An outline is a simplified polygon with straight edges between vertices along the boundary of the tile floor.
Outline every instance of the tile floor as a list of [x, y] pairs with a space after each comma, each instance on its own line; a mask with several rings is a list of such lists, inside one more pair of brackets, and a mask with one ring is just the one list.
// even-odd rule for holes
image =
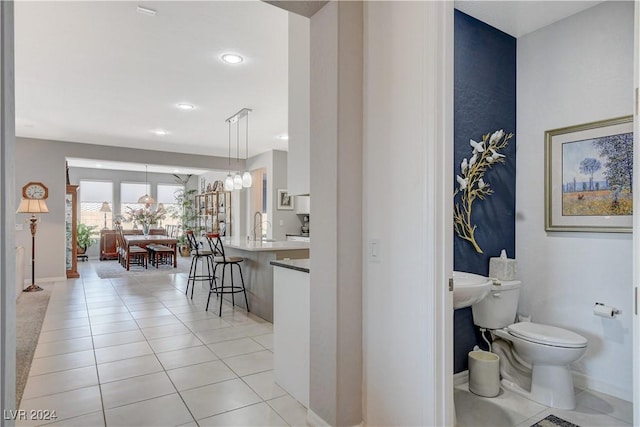
[[492, 398], [483, 398], [468, 391], [468, 384], [455, 386], [454, 395], [458, 427], [479, 427], [483, 426], [492, 427], [528, 427], [549, 415], [553, 415], [583, 427], [607, 427], [632, 426], [632, 403], [613, 397], [590, 391], [577, 391], [576, 398], [577, 408], [573, 411], [561, 410], [547, 407], [527, 399], [515, 393], [501, 389], [499, 396]]
[[273, 381], [272, 324], [226, 303], [221, 317], [204, 309], [208, 291], [197, 285], [193, 301], [184, 295], [186, 274], [160, 273], [113, 279], [100, 279], [95, 273], [91, 262], [79, 264], [81, 279], [55, 283], [21, 404], [22, 410], [55, 410], [57, 419], [46, 421], [18, 421], [16, 425], [113, 426], [268, 426], [306, 425], [306, 409]]

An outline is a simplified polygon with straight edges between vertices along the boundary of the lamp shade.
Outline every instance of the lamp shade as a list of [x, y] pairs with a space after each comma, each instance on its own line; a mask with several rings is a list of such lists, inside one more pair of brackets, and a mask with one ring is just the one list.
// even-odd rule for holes
[[232, 191], [234, 188], [234, 181], [233, 177], [229, 174], [226, 178], [224, 184], [224, 190], [227, 191]]
[[243, 181], [241, 175], [238, 173], [236, 173], [233, 179], [233, 186], [235, 190], [241, 189], [243, 185]]
[[45, 200], [41, 199], [24, 199], [24, 197], [21, 201], [17, 211], [17, 213], [49, 213]]
[[242, 184], [244, 188], [250, 188], [252, 185], [252, 177], [250, 172], [249, 171], [245, 171], [242, 176]]
[[155, 199], [152, 198], [152, 197], [147, 194], [144, 194], [146, 195], [140, 197], [137, 202], [141, 204], [150, 205], [152, 205], [156, 203]]
[[102, 205], [100, 209], [100, 212], [109, 213], [107, 212], [112, 212], [111, 207], [110, 209], [109, 203], [105, 201]]

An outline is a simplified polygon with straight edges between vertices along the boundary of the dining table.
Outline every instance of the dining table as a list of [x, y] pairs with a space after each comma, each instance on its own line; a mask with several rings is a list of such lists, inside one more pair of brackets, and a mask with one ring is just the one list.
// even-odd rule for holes
[[123, 236], [127, 246], [133, 246], [131, 245], [139, 246], [145, 248], [150, 244], [159, 244], [168, 246], [172, 248], [174, 252], [173, 257], [174, 263], [173, 267], [177, 269], [177, 246], [178, 240], [176, 237], [172, 237], [165, 235], [125, 235]]

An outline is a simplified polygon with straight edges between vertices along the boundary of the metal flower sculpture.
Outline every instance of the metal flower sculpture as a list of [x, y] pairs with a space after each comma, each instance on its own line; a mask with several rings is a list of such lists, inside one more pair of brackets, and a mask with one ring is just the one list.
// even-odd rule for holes
[[454, 198], [460, 194], [459, 202], [455, 202], [454, 213], [454, 230], [459, 237], [469, 242], [478, 253], [484, 253], [475, 238], [475, 232], [477, 225], [471, 223], [472, 207], [476, 199], [483, 200], [494, 192], [490, 184], [483, 179], [486, 171], [496, 164], [505, 163], [505, 155], [499, 153], [499, 150], [504, 149], [514, 133], [505, 134], [504, 130], [498, 130], [491, 134], [483, 135], [481, 143], [471, 139], [470, 144], [473, 149], [471, 159], [464, 158], [460, 166], [460, 174], [455, 176], [458, 186], [454, 192]]

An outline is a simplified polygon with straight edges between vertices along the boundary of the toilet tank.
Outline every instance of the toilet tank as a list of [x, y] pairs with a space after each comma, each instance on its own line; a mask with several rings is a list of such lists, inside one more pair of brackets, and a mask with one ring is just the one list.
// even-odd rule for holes
[[479, 302], [472, 305], [472, 311], [474, 324], [481, 328], [496, 329], [507, 327], [515, 322], [521, 285], [521, 281], [505, 281], [498, 285], [494, 284], [489, 294]]

